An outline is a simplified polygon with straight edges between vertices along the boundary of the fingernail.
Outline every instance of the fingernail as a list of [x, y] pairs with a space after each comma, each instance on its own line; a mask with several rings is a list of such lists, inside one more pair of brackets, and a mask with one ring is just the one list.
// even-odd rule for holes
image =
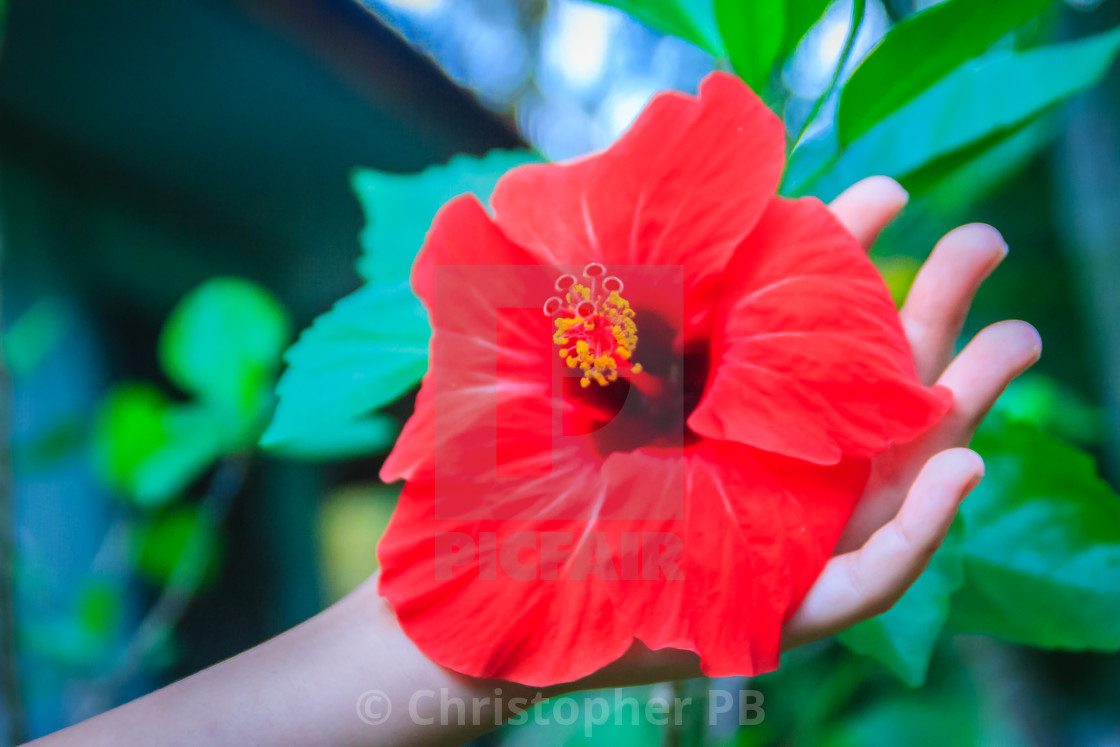
[[910, 198], [909, 192], [899, 184], [895, 179], [885, 176], [874, 176], [867, 179], [873, 182], [873, 186], [879, 193], [883, 201], [899, 205], [900, 209], [908, 203]]
[[1009, 252], [1009, 247], [1006, 241], [1000, 236], [1001, 246], [1001, 251], [993, 257], [992, 267], [994, 267], [999, 265], [1007, 256]]
[[964, 493], [964, 497], [967, 497], [978, 485], [982, 480], [984, 476], [984, 471], [982, 470], [979, 472], [975, 473], [966, 486]]

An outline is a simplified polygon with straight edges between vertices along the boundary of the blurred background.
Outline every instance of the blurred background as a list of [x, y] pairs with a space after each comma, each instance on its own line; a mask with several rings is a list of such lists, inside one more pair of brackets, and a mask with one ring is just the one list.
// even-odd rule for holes
[[[376, 569], [374, 548], [392, 510], [395, 491], [376, 480], [380, 461], [411, 404], [408, 393], [339, 449], [255, 447], [271, 416], [281, 354], [301, 330], [380, 271], [358, 239], [393, 177], [495, 149], [530, 149], [551, 160], [583, 155], [609, 146], [657, 90], [688, 90], [726, 59], [617, 8], [582, 0], [201, 0], [70, 2], [63, 0], [6, 0], [0, 46], [0, 234], [4, 372], [0, 395], [0, 546], [0, 703], [1, 743], [51, 732], [229, 657], [313, 615]], [[939, 105], [967, 121], [995, 120], [991, 129], [936, 150], [953, 117], [883, 123], [869, 143], [829, 154], [843, 81], [889, 31], [936, 3], [922, 0], [840, 0], [823, 4], [761, 89], [796, 143], [786, 190], [830, 197], [856, 178], [881, 171], [900, 177], [915, 199], [876, 249], [875, 260], [900, 296], [937, 237], [959, 223], [984, 220], [1000, 228], [1012, 254], [980, 292], [965, 335], [1001, 318], [1029, 319], [1047, 346], [1042, 363], [1001, 402], [998, 416], [1060, 439], [1002, 453], [1008, 440], [989, 434], [1004, 492], [1044, 485], [1054, 496], [1094, 496], [1099, 513], [1079, 541], [1097, 565], [1072, 557], [1039, 603], [1095, 610], [1101, 630], [1058, 619], [1053, 635], [1024, 630], [986, 637], [976, 609], [937, 623], [923, 661], [886, 665], [869, 643], [828, 641], [794, 653], [780, 672], [749, 683], [766, 694], [767, 719], [758, 726], [595, 728], [532, 725], [502, 728], [487, 744], [1120, 744], [1120, 620], [1120, 538], [1093, 534], [1120, 510], [1084, 452], [1113, 486], [1120, 475], [1120, 76], [1112, 45], [1094, 56], [1044, 58], [997, 89], [946, 89]], [[1036, 49], [1108, 32], [1120, 22], [1120, 0], [1053, 2], [977, 56], [991, 68]], [[1015, 108], [1049, 91], [1026, 111]]]

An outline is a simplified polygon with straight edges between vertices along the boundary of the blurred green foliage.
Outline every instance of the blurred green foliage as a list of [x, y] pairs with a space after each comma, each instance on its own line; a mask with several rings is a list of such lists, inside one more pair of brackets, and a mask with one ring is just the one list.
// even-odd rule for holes
[[5, 363], [13, 376], [18, 378], [30, 374], [41, 362], [48, 352], [58, 345], [72, 322], [68, 308], [57, 298], [49, 297], [39, 300], [10, 326], [4, 335], [3, 343]]
[[921, 577], [889, 611], [837, 634], [837, 639], [854, 651], [876, 658], [908, 685], [915, 686], [924, 682], [932, 653], [949, 615], [951, 599], [963, 583], [960, 555], [962, 527], [960, 522], [956, 522]]
[[99, 472], [114, 489], [131, 498], [139, 505], [155, 507], [175, 498], [225, 450], [227, 423], [221, 416], [197, 405], [175, 403], [154, 386], [142, 383], [118, 385], [108, 396], [95, 425], [94, 446]]
[[502, 732], [502, 744], [506, 747], [531, 747], [544, 744], [560, 744], [573, 747], [608, 744], [619, 747], [637, 747], [661, 743], [667, 732], [666, 725], [657, 723], [663, 720], [672, 722], [676, 719], [669, 707], [674, 698], [667, 687], [645, 686], [615, 690], [595, 691], [560, 697], [539, 703], [506, 724]]
[[1028, 423], [1005, 423], [996, 418], [980, 429], [973, 446], [986, 457], [987, 477], [962, 506], [963, 537], [959, 553], [966, 581], [952, 599], [949, 627], [958, 631], [984, 634], [1037, 647], [1108, 651], [1120, 650], [1120, 548], [1120, 498], [1097, 474], [1094, 459]]
[[267, 292], [242, 279], [218, 278], [196, 289], [174, 309], [159, 339], [159, 362], [168, 379], [196, 398], [185, 402], [171, 399], [155, 386], [144, 383], [121, 384], [108, 394], [95, 425], [93, 441], [97, 469], [110, 485], [142, 506], [156, 507], [176, 498], [223, 455], [247, 451], [254, 445], [271, 410], [275, 377], [282, 353], [290, 338], [291, 324], [286, 311]]
[[197, 505], [179, 505], [143, 518], [138, 524], [132, 536], [130, 559], [138, 575], [158, 589], [170, 583], [180, 567], [191, 568], [192, 572], [200, 571], [200, 586], [213, 580], [220, 566], [220, 540], [217, 528], [209, 518], [203, 515]]
[[[170, 663], [171, 634], [185, 603], [202, 587], [217, 578], [222, 552], [220, 525], [239, 484], [245, 460], [263, 430], [273, 406], [273, 392], [282, 352], [291, 340], [291, 322], [283, 306], [266, 290], [241, 279], [216, 278], [195, 289], [174, 308], [163, 328], [158, 344], [161, 371], [190, 398], [176, 399], [151, 382], [126, 382], [113, 387], [105, 396], [87, 440], [97, 476], [122, 500], [115, 508], [115, 517], [90, 575], [67, 615], [26, 622], [19, 634], [29, 649], [72, 671], [104, 678], [106, 688], [120, 686], [133, 674], [132, 667], [158, 667]], [[143, 622], [155, 632], [152, 642], [134, 638], [123, 651], [119, 649], [126, 589], [135, 577], [147, 583], [161, 601], [174, 597], [175, 604], [155, 603]], [[40, 305], [25, 314], [23, 323], [53, 328], [59, 322]], [[21, 327], [16, 326], [17, 337], [5, 339], [6, 349], [21, 349]], [[222, 466], [235, 465], [233, 477]]]
[[197, 288], [179, 303], [167, 321], [160, 336], [158, 350], [162, 370], [172, 382], [207, 405], [249, 426], [255, 424], [271, 397], [271, 387], [278, 362], [291, 337], [291, 321], [282, 305], [266, 291], [249, 282], [234, 278], [216, 278]]
[[317, 536], [319, 540], [321, 566], [326, 600], [334, 601], [348, 594], [374, 573], [379, 567], [371, 538], [381, 537], [389, 523], [400, 490], [396, 487], [378, 484], [349, 486], [331, 494], [325, 498], [318, 516]]

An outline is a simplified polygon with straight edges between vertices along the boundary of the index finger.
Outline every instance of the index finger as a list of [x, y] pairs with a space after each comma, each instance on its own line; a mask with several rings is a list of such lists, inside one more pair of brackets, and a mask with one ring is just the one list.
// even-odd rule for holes
[[857, 238], [865, 250], [869, 250], [882, 230], [901, 210], [908, 203], [909, 195], [895, 180], [885, 176], [874, 176], [862, 180], [851, 186], [832, 201], [829, 207], [842, 224]]

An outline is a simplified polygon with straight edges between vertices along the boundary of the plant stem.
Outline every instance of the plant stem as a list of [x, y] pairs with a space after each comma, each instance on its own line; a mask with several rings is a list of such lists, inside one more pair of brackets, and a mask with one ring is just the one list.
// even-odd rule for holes
[[853, 0], [851, 27], [832, 77], [824, 92], [817, 98], [798, 135], [794, 140], [790, 149], [791, 153], [803, 140], [812, 122], [816, 119], [824, 105], [832, 95], [838, 86], [853, 50], [865, 14], [865, 0]]
[[201, 543], [209, 530], [220, 526], [228, 513], [233, 500], [244, 481], [248, 468], [248, 458], [243, 455], [233, 455], [220, 462], [211, 480], [206, 494], [200, 502], [197, 521], [161, 594], [137, 628], [129, 643], [120, 655], [111, 671], [96, 682], [97, 704], [91, 701], [84, 704], [82, 711], [91, 715], [111, 706], [116, 692], [143, 668], [144, 663], [166, 635], [180, 620], [198, 589], [206, 570], [206, 563], [200, 561]]

